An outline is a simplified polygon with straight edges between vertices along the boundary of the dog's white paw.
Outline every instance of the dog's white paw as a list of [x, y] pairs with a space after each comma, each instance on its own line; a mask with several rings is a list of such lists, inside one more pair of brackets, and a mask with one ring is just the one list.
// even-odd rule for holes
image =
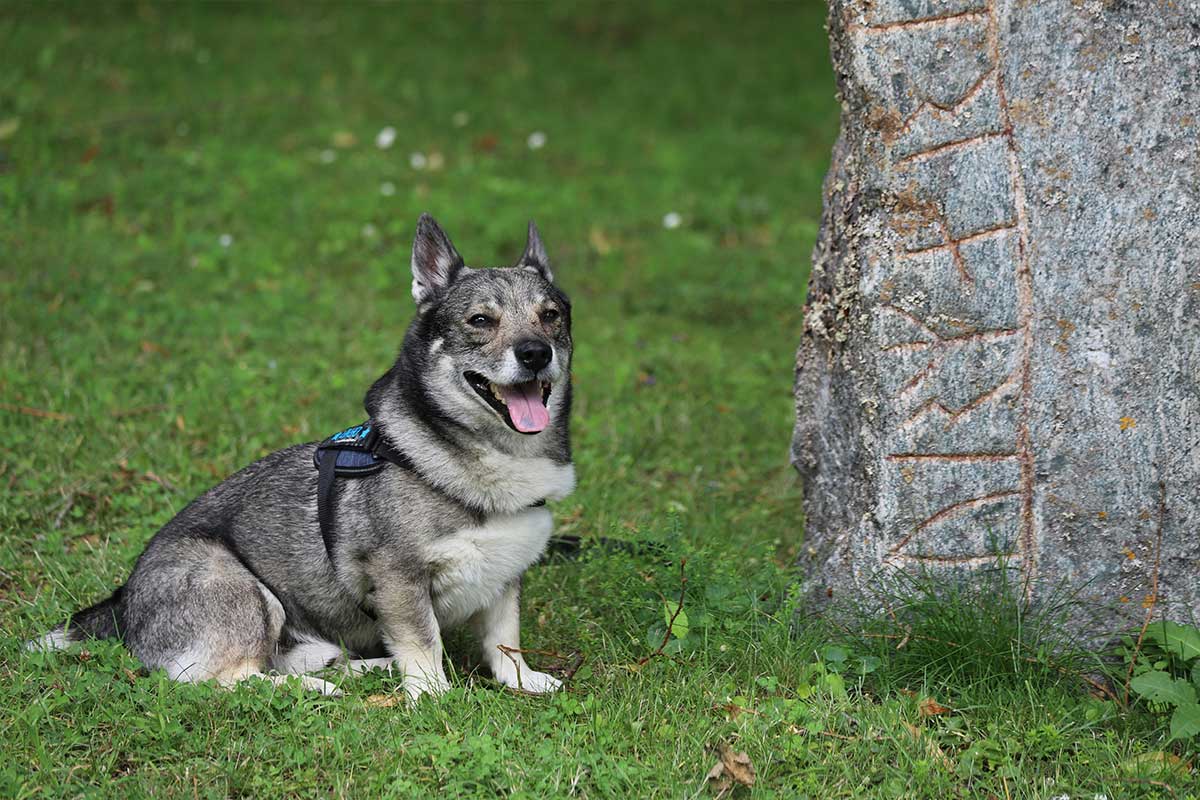
[[317, 678], [310, 676], [301, 676], [301, 682], [303, 687], [307, 690], [319, 692], [321, 694], [332, 697], [341, 697], [344, 693], [333, 683]]
[[426, 694], [436, 696], [442, 694], [450, 688], [450, 683], [444, 675], [436, 674], [415, 673], [405, 675], [403, 679], [404, 688], [410, 700], [414, 701]]
[[[308, 675], [287, 674], [283, 675], [256, 673], [252, 673], [245, 678], [259, 678], [264, 679], [280, 687], [284, 687], [293, 682], [298, 682], [305, 690], [316, 692], [323, 695], [333, 697], [343, 697], [343, 692], [333, 683]], [[230, 686], [237, 682], [236, 681], [219, 681], [222, 685]]]
[[562, 682], [549, 674], [526, 668], [519, 670], [512, 670], [510, 674], [498, 676], [498, 680], [506, 686], [524, 692], [539, 694], [556, 691], [562, 687]]
[[339, 665], [342, 670], [351, 675], [361, 675], [376, 669], [391, 674], [399, 667], [393, 658], [373, 658], [371, 659], [354, 659], [343, 662]]
[[562, 686], [562, 681], [546, 673], [534, 671], [530, 671], [528, 675], [522, 675], [521, 686], [522, 690], [535, 693], [547, 693], [559, 690]]

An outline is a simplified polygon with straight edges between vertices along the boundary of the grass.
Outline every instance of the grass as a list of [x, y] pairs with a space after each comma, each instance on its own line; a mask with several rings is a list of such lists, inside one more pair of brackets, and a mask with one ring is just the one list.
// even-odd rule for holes
[[[1160, 724], [1087, 695], [1071, 674], [1003, 654], [1012, 632], [971, 607], [913, 603], [914, 615], [973, 647], [883, 647], [890, 640], [794, 623], [790, 566], [802, 541], [799, 485], [785, 460], [792, 417], [791, 366], [825, 166], [838, 122], [818, 2], [722, 9], [691, 4], [431, 6], [0, 5], [0, 434], [0, 626], [6, 634], [0, 658], [0, 796], [694, 796], [725, 739], [757, 766], [756, 797], [1197, 797], [1189, 775], [1164, 761]], [[441, 700], [389, 707], [395, 682], [376, 675], [346, 683], [347, 697], [329, 700], [253, 684], [231, 692], [168, 683], [109, 642], [62, 654], [24, 655], [19, 644], [120, 583], [146, 539], [195, 495], [255, 457], [361, 420], [361, 394], [391, 359], [410, 314], [406, 253], [416, 216], [434, 212], [471, 263], [505, 263], [519, 255], [526, 219], [536, 218], [575, 306], [577, 348], [575, 438], [580, 490], [555, 508], [560, 532], [661, 542], [667, 556], [587, 551], [583, 558], [534, 568], [524, 594], [525, 645], [587, 656], [568, 693], [545, 699], [506, 694], [472, 672], [469, 642], [449, 636], [456, 687]], [[685, 636], [678, 618], [664, 655], [639, 665], [662, 641], [686, 556]], [[398, 131], [389, 150], [373, 143], [385, 125]]]

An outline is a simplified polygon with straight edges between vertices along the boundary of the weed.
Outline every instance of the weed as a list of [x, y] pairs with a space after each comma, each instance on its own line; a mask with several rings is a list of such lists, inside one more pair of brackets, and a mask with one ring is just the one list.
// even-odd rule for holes
[[1193, 740], [1200, 735], [1200, 707], [1197, 703], [1197, 692], [1200, 688], [1200, 627], [1163, 620], [1150, 622], [1137, 642], [1126, 636], [1122, 650], [1129, 668], [1129, 688], [1150, 704], [1153, 709], [1171, 713], [1169, 728], [1170, 740]]

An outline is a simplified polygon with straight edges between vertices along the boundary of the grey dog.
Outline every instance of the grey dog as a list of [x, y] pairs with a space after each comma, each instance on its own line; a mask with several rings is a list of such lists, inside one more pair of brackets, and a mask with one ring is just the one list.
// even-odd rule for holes
[[316, 443], [291, 446], [249, 465], [189, 504], [150, 540], [123, 587], [29, 645], [56, 649], [87, 638], [118, 638], [149, 668], [164, 668], [173, 680], [233, 683], [254, 676], [278, 682], [295, 673], [309, 688], [335, 694], [335, 685], [307, 674], [337, 664], [352, 672], [381, 667], [400, 672], [409, 696], [446, 690], [441, 631], [467, 622], [481, 643], [484, 661], [500, 684], [532, 692], [554, 691], [560, 681], [527, 667], [519, 651], [519, 593], [522, 574], [544, 553], [553, 523], [542, 501], [561, 499], [575, 488], [568, 427], [571, 400], [571, 310], [567, 296], [556, 286], [537, 227], [530, 222], [526, 250], [512, 268], [468, 268], [445, 233], [429, 215], [421, 215], [412, 250], [412, 293], [418, 308], [394, 365], [368, 390], [364, 406], [384, 442], [406, 462], [337, 485], [328, 547], [318, 520]]

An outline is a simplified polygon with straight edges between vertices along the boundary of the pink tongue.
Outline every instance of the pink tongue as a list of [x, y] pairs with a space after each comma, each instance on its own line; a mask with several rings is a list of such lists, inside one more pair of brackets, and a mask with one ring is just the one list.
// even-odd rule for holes
[[543, 402], [540, 384], [535, 380], [526, 383], [499, 387], [509, 410], [511, 420], [519, 432], [534, 433], [544, 430], [549, 422], [549, 414]]

